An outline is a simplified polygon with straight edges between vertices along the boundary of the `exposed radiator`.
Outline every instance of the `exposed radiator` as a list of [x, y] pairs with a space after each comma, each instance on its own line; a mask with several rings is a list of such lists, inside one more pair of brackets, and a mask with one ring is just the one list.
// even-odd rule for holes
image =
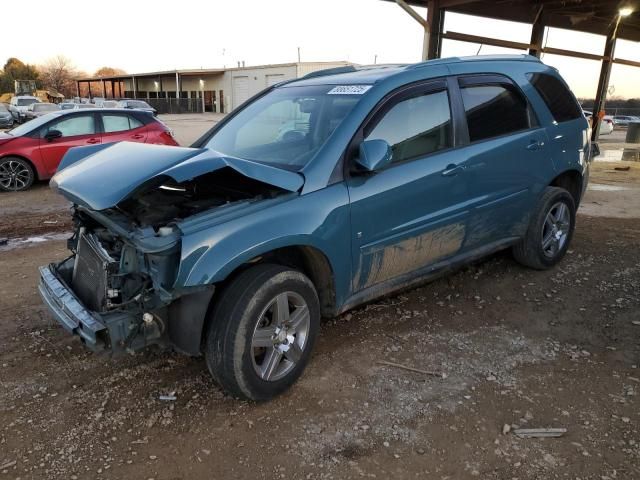
[[79, 238], [74, 268], [72, 276], [72, 288], [78, 297], [88, 309], [98, 312], [105, 309], [107, 298], [107, 291], [109, 287], [108, 278], [110, 271], [117, 267], [117, 263], [100, 244], [97, 238], [90, 234], [81, 233]]

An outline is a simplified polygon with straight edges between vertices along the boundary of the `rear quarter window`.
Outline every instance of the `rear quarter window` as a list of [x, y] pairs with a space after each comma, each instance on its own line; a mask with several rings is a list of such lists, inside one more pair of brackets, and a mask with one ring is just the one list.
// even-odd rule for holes
[[542, 98], [547, 107], [551, 113], [555, 121], [559, 123], [580, 118], [582, 118], [582, 112], [573, 95], [564, 83], [559, 79], [552, 75], [541, 73], [531, 73], [527, 75], [531, 83]]

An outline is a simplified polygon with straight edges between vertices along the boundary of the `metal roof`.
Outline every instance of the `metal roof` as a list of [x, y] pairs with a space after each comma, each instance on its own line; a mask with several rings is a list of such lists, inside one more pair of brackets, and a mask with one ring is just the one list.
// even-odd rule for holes
[[[616, 21], [620, 8], [629, 7], [633, 9], [631, 15], [622, 18], [618, 31], [618, 38], [634, 41], [640, 41], [640, 0], [496, 0], [492, 1], [480, 0], [439, 0], [437, 5], [447, 11], [476, 16], [532, 24], [540, 12], [542, 16], [542, 21], [545, 26], [605, 35]], [[431, 0], [405, 0], [408, 4], [420, 7], [427, 7]]]
[[116, 80], [125, 80], [135, 78], [150, 77], [175, 76], [177, 72], [181, 76], [196, 76], [217, 74], [221, 74], [227, 71], [232, 71], [281, 67], [288, 67], [300, 65], [320, 65], [324, 64], [331, 65], [342, 63], [345, 65], [350, 65], [350, 62], [344, 61], [338, 61], [334, 62], [295, 62], [279, 64], [272, 64], [252, 66], [225, 68], [203, 69], [179, 69], [141, 73], [137, 73], [125, 74], [101, 77], [87, 77], [75, 79], [80, 82], [92, 82]]

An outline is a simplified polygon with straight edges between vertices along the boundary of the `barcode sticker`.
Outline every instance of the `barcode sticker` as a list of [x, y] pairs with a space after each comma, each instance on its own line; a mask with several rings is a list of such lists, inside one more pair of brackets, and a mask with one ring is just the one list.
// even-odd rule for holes
[[328, 93], [330, 95], [361, 95], [368, 91], [371, 87], [371, 85], [344, 85], [342, 86], [337, 86], [331, 89]]

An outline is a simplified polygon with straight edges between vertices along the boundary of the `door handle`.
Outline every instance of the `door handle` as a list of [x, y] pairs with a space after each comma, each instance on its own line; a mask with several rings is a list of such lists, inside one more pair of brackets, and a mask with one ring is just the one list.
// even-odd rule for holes
[[449, 164], [442, 172], [442, 176], [454, 176], [464, 171], [465, 167], [462, 165]]
[[141, 134], [133, 134], [131, 138], [135, 139], [139, 139], [143, 138], [143, 135]]
[[96, 138], [92, 138], [86, 141], [88, 142], [85, 143], [92, 144], [96, 144], [100, 142], [100, 140]]
[[544, 142], [540, 142], [532, 139], [528, 145], [527, 145], [526, 149], [531, 151], [535, 151], [540, 149], [544, 144]]

